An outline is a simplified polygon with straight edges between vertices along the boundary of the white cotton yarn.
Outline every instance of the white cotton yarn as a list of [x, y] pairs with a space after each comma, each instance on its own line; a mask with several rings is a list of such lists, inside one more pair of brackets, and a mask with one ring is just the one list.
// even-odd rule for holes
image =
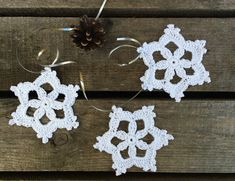
[[[169, 93], [171, 98], [175, 98], [176, 102], [180, 102], [182, 97], [184, 97], [183, 92], [190, 86], [201, 85], [205, 82], [209, 83], [211, 81], [209, 76], [209, 72], [205, 70], [205, 69], [202, 63], [203, 56], [207, 51], [205, 48], [206, 40], [198, 40], [194, 41], [186, 40], [184, 38], [180, 33], [180, 29], [175, 27], [172, 23], [164, 30], [164, 34], [160, 37], [159, 41], [155, 41], [148, 43], [144, 42], [142, 46], [137, 49], [137, 51], [140, 55], [148, 69], [146, 71], [144, 76], [139, 79], [142, 81], [142, 89], [151, 91], [154, 89], [162, 89], [166, 92]], [[155, 74], [160, 70], [165, 70], [164, 79], [156, 79]], [[172, 53], [166, 46], [172, 42], [177, 46], [177, 49]], [[162, 60], [160, 59], [156, 61], [153, 56], [154, 52], [159, 52], [164, 59]], [[183, 58], [186, 51], [190, 52], [192, 55], [192, 59], [190, 60]], [[174, 75], [177, 75], [181, 80], [177, 83], [173, 83], [170, 81], [174, 79]], [[190, 67], [195, 72], [191, 75], [187, 75], [185, 69], [189, 69]]]
[[[42, 143], [47, 143], [49, 138], [51, 138], [53, 133], [59, 128], [65, 128], [70, 131], [72, 128], [76, 128], [80, 125], [77, 121], [77, 116], [75, 116], [72, 107], [75, 102], [77, 96], [78, 96], [77, 92], [79, 89], [79, 85], [69, 85], [67, 86], [60, 83], [60, 81], [56, 75], [56, 72], [51, 70], [50, 68], [45, 68], [45, 70], [41, 72], [41, 75], [33, 82], [28, 82], [20, 83], [16, 86], [12, 86], [11, 89], [19, 99], [20, 105], [17, 107], [16, 112], [11, 113], [13, 118], [9, 122], [10, 126], [11, 125], [15, 124], [19, 126], [31, 127], [37, 133], [37, 137], [42, 139]], [[53, 89], [49, 94], [40, 86], [47, 83], [51, 85]], [[36, 91], [38, 99], [29, 99], [29, 91]], [[62, 110], [64, 113], [64, 118], [57, 118], [55, 110]], [[43, 124], [39, 121], [45, 114], [50, 121], [46, 124]], [[32, 116], [27, 115], [27, 111], [29, 107], [37, 109]], [[63, 102], [56, 100], [60, 94], [64, 94], [64, 98]]]
[[[109, 123], [109, 130], [102, 135], [104, 136], [98, 136], [97, 139], [98, 142], [93, 146], [100, 151], [104, 151], [112, 155], [113, 164], [112, 168], [116, 170], [116, 176], [126, 173], [127, 169], [135, 166], [141, 168], [145, 171], [149, 170], [154, 172], [157, 170], [156, 163], [156, 151], [163, 147], [168, 145], [169, 140], [173, 140], [174, 139], [172, 135], [168, 134], [166, 130], [161, 130], [154, 126], [154, 119], [156, 115], [153, 111], [155, 106], [143, 106], [142, 109], [136, 111], [132, 113], [128, 111], [123, 111], [123, 109], [113, 106], [112, 111], [109, 115], [111, 119]], [[123, 131], [118, 129], [120, 124], [123, 120], [128, 122], [128, 132]], [[153, 141], [149, 144], [142, 139], [149, 134], [153, 137]], [[143, 120], [144, 124], [144, 128], [140, 130], [137, 129], [137, 121]], [[129, 158], [123, 158], [120, 152], [128, 148], [128, 154]], [[144, 150], [146, 151], [144, 157], [137, 156], [137, 149]], [[122, 142], [115, 146], [112, 142], [112, 138], [117, 138]]]

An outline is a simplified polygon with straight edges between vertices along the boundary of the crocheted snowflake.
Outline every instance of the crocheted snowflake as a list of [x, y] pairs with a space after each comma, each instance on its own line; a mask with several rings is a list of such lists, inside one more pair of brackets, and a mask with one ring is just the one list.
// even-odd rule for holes
[[[205, 69], [202, 63], [203, 56], [207, 51], [204, 47], [206, 43], [206, 40], [186, 41], [180, 33], [180, 29], [174, 27], [171, 23], [164, 31], [165, 34], [161, 36], [158, 42], [156, 41], [149, 43], [145, 43], [136, 50], [140, 53], [140, 57], [143, 58], [145, 65], [149, 67], [146, 71], [144, 76], [139, 79], [142, 81], [142, 89], [151, 91], [154, 89], [162, 89], [166, 92], [169, 93], [171, 98], [175, 98], [176, 102], [180, 102], [181, 98], [184, 96], [183, 92], [190, 86], [201, 85], [205, 82], [209, 83], [211, 81], [209, 77], [209, 72], [205, 70]], [[163, 79], [156, 78], [156, 76], [161, 70], [165, 70], [164, 77]], [[166, 46], [172, 43], [178, 48], [173, 52]], [[153, 54], [157, 52], [160, 53], [163, 58], [162, 59], [158, 57], [155, 62]], [[183, 57], [187, 53], [191, 53], [192, 58], [190, 59]], [[176, 84], [173, 80], [176, 74], [180, 80]], [[190, 70], [193, 71], [193, 74], [187, 72], [186, 70]]]
[[[168, 134], [166, 130], [161, 130], [154, 126], [154, 118], [156, 115], [153, 111], [155, 106], [145, 106], [140, 110], [138, 110], [132, 113], [127, 111], [125, 111], [121, 108], [116, 108], [114, 105], [112, 108], [113, 112], [109, 115], [111, 119], [109, 125], [109, 130], [101, 136], [97, 137], [97, 143], [93, 146], [100, 151], [104, 151], [112, 155], [113, 164], [112, 168], [116, 170], [116, 176], [123, 174], [121, 173], [126, 173], [127, 169], [133, 166], [139, 167], [146, 171], [150, 170], [155, 172], [157, 170], [155, 156], [156, 158], [156, 150], [158, 150], [162, 147], [168, 145], [168, 140], [172, 140], [174, 139], [172, 135]], [[122, 121], [128, 122], [128, 132], [118, 129]], [[137, 123], [143, 119], [144, 124], [144, 128], [140, 130], [137, 129], [138, 127]], [[153, 137], [152, 143], [148, 143], [143, 139], [149, 135]], [[142, 157], [137, 155], [137, 150], [144, 150], [146, 154]], [[129, 158], [124, 158], [121, 153], [123, 151], [127, 149]], [[113, 139], [117, 139], [121, 142], [116, 145], [113, 143]]]
[[[16, 112], [12, 113], [13, 120], [12, 118], [9, 122], [10, 126], [11, 125], [15, 124], [19, 126], [32, 127], [37, 134], [37, 138], [42, 138], [42, 143], [47, 143], [48, 139], [52, 137], [52, 133], [56, 131], [59, 128], [66, 128], [68, 131], [79, 126], [79, 122], [76, 122], [77, 118], [74, 114], [72, 107], [78, 95], [76, 92], [79, 90], [79, 86], [68, 85], [68, 86], [61, 84], [60, 81], [56, 75], [56, 72], [51, 70], [50, 68], [46, 68], [37, 79], [33, 82], [28, 82], [20, 83], [16, 86], [12, 86], [11, 89], [19, 99], [20, 104], [17, 108]], [[48, 84], [52, 86], [53, 90], [48, 94], [42, 87], [44, 84]], [[58, 118], [56, 114], [56, 110], [62, 110], [64, 114], [64, 118]], [[31, 91], [36, 92], [38, 99], [32, 99], [28, 96]], [[49, 121], [47, 124], [42, 124], [41, 119], [45, 114]], [[30, 107], [36, 109], [32, 116], [28, 115], [27, 112]], [[57, 100], [60, 94], [64, 95], [64, 101]]]

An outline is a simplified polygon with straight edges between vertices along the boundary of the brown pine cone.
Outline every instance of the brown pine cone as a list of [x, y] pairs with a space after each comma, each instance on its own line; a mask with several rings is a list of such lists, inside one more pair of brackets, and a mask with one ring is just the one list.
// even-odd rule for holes
[[85, 14], [80, 20], [80, 24], [78, 25], [72, 25], [71, 28], [74, 28], [73, 33], [71, 36], [73, 38], [73, 42], [79, 47], [83, 49], [88, 50], [94, 49], [102, 46], [104, 42], [105, 34], [104, 28], [102, 23], [100, 20], [96, 20], [93, 18], [88, 18]]

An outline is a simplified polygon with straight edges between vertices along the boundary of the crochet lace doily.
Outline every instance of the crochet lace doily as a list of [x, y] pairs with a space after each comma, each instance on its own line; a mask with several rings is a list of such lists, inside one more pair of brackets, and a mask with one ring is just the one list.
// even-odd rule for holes
[[[78, 97], [77, 91], [79, 90], [79, 86], [68, 85], [68, 86], [61, 84], [60, 81], [56, 75], [56, 72], [51, 70], [50, 68], [46, 68], [37, 79], [33, 82], [28, 82], [20, 83], [16, 86], [11, 86], [11, 91], [13, 91], [18, 98], [20, 103], [15, 112], [12, 113], [13, 120], [12, 118], [9, 122], [10, 126], [11, 125], [15, 124], [19, 126], [32, 127], [37, 134], [37, 138], [42, 138], [42, 143], [47, 143], [49, 138], [51, 138], [53, 133], [59, 128], [65, 128], [70, 131], [72, 128], [76, 128], [80, 125], [76, 120], [78, 119], [74, 114], [72, 107], [75, 102], [77, 95]], [[45, 84], [49, 84], [53, 89], [49, 94], [41, 87]], [[30, 99], [29, 94], [31, 91], [36, 91], [38, 99]], [[64, 114], [64, 118], [58, 118], [56, 114], [56, 110], [62, 110]], [[50, 121], [46, 124], [42, 124], [40, 120], [45, 115]], [[27, 112], [30, 107], [36, 109], [32, 116], [28, 116]], [[64, 99], [61, 103], [61, 100], [57, 100], [60, 94], [64, 95]]]
[[[166, 92], [169, 93], [171, 98], [175, 98], [176, 102], [180, 102], [181, 98], [184, 96], [183, 92], [190, 86], [201, 85], [205, 82], [209, 83], [211, 81], [209, 76], [209, 72], [205, 70], [205, 69], [202, 63], [203, 56], [207, 51], [204, 47], [206, 43], [206, 40], [186, 41], [180, 33], [180, 29], [175, 27], [171, 24], [164, 30], [164, 34], [160, 37], [159, 41], [154, 41], [150, 43], [144, 43], [141, 48], [140, 46], [137, 50], [141, 58], [143, 58], [145, 64], [148, 68], [146, 71], [144, 76], [139, 79], [142, 81], [142, 89], [151, 91], [154, 89], [162, 89]], [[161, 70], [165, 70], [164, 77], [163, 79], [156, 78], [156, 74]], [[166, 46], [171, 43], [174, 43], [178, 48], [173, 52]], [[155, 60], [153, 54], [159, 52], [163, 58]], [[184, 58], [186, 52], [190, 52], [192, 56], [191, 60]], [[172, 83], [175, 75], [177, 75], [180, 80], [176, 83]], [[193, 75], [187, 73], [185, 69], [189, 69], [193, 70]]]
[[[161, 130], [155, 126], [154, 118], [156, 115], [153, 111], [155, 106], [145, 106], [141, 109], [136, 111], [132, 113], [127, 111], [123, 111], [123, 108], [112, 107], [113, 112], [109, 115], [111, 119], [109, 123], [109, 130], [101, 136], [97, 137], [97, 143], [93, 146], [100, 151], [104, 151], [112, 155], [113, 164], [112, 168], [116, 170], [116, 176], [123, 174], [121, 173], [126, 173], [127, 169], [133, 166], [141, 168], [145, 171], [150, 170], [154, 172], [157, 170], [155, 156], [156, 158], [156, 150], [158, 150], [164, 146], [168, 145], [168, 141], [174, 139], [172, 135], [168, 134], [166, 130]], [[128, 131], [119, 130], [119, 127], [122, 121], [128, 122]], [[151, 143], [147, 143], [144, 139], [149, 133], [153, 137], [153, 141]], [[143, 120], [144, 125], [143, 129], [138, 130], [137, 122]], [[137, 155], [138, 149], [146, 151], [143, 157]], [[128, 149], [128, 158], [124, 158], [121, 153], [121, 152]], [[112, 139], [116, 139], [120, 140], [120, 143], [116, 145], [112, 143]]]

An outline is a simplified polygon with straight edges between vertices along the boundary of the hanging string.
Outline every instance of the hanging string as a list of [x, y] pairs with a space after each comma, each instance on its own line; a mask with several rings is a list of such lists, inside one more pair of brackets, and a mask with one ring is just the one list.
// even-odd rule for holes
[[[113, 53], [122, 48], [123, 48], [127, 47], [136, 49], [140, 47], [141, 45], [141, 43], [137, 40], [133, 38], [125, 37], [120, 37], [122, 38], [117, 38], [117, 41], [129, 41], [134, 43], [138, 45], [134, 45], [126, 44], [120, 45], [111, 50], [109, 54], [109, 59]], [[138, 56], [128, 62], [129, 63], [123, 64], [116, 64], [121, 67], [127, 66], [134, 63], [139, 59], [140, 55], [138, 55]]]
[[97, 20], [100, 16], [102, 12], [107, 1], [108, 0], [104, 0], [102, 4], [96, 17], [95, 20]]
[[[81, 71], [80, 74], [80, 83], [82, 90], [84, 96], [87, 101], [89, 101], [89, 100], [86, 94], [84, 82], [83, 77]], [[111, 110], [101, 109], [95, 106], [90, 104], [89, 106], [90, 106], [96, 110], [102, 112], [109, 112], [112, 110], [110, 109]]]
[[[75, 63], [77, 62], [72, 61], [68, 61], [57, 63], [56, 62], [58, 61], [60, 54], [58, 48], [57, 51], [56, 56], [52, 63], [48, 65], [38, 64], [39, 65], [45, 68], [48, 68], [62, 66], [68, 64]], [[87, 98], [86, 91], [83, 76], [81, 72], [80, 73], [80, 85], [84, 96], [87, 101], [89, 101], [88, 96]], [[24, 66], [23, 65], [20, 61], [19, 57], [18, 56], [18, 51], [16, 51], [16, 55], [18, 63], [25, 71], [35, 74], [39, 74], [43, 71], [38, 72], [28, 69]], [[142, 91], [142, 89], [140, 89], [135, 95], [120, 105], [121, 106], [127, 105], [129, 103], [139, 95]], [[96, 110], [102, 112], [110, 112], [113, 110], [109, 109], [102, 109], [95, 106], [91, 104], [88, 106], [90, 106]], [[37, 61], [40, 61], [40, 59], [43, 54], [46, 50], [47, 49], [42, 49], [38, 54], [36, 58]]]
[[[16, 57], [17, 61], [21, 68], [22, 68], [26, 71], [30, 73], [36, 74], [40, 74], [41, 72], [42, 71], [38, 72], [27, 69], [25, 66], [24, 67], [20, 60], [18, 54], [18, 47], [16, 50]], [[39, 51], [39, 53], [40, 53], [40, 52]]]
[[[39, 65], [45, 68], [57, 67], [60, 66], [73, 63], [77, 63], [73, 61], [69, 61], [61, 62], [56, 64], [59, 58], [59, 50], [57, 49], [56, 57], [55, 58], [52, 63], [48, 65], [38, 64]], [[80, 85], [84, 96], [87, 101], [89, 101], [89, 100], [86, 94], [85, 86], [83, 76], [81, 72], [80, 73]], [[39, 74], [43, 71], [38, 72], [34, 71], [31, 70], [26, 68], [20, 61], [19, 57], [18, 56], [18, 51], [16, 51], [16, 55], [18, 63], [25, 71], [35, 74]], [[127, 105], [129, 103], [139, 95], [142, 91], [142, 89], [140, 89], [135, 95], [120, 105], [121, 106]], [[110, 112], [113, 110], [109, 109], [102, 109], [95, 106], [91, 104], [90, 105], [91, 107], [98, 111], [103, 112]], [[38, 60], [39, 62], [40, 58], [46, 50], [47, 49], [42, 49], [38, 54], [36, 58], [37, 62]]]
[[[38, 64], [41, 66], [47, 68], [51, 68], [65, 65], [75, 63], [77, 62], [71, 61], [66, 61], [58, 63], [55, 63], [58, 61], [60, 54], [59, 55], [59, 51], [57, 48], [57, 53], [55, 58], [53, 62], [49, 65]], [[39, 60], [41, 55], [42, 55], [45, 50], [45, 49], [43, 49], [44, 51], [43, 52], [41, 51], [38, 53], [37, 60]]]
[[[58, 61], [60, 54], [59, 55], [59, 51], [57, 48], [56, 56], [52, 63], [48, 65], [40, 64], [38, 62], [38, 65], [42, 66], [40, 67], [48, 68], [57, 67], [73, 63], [77, 63], [73, 61], [66, 61], [58, 63], [55, 63]], [[16, 51], [16, 58], [18, 63], [25, 71], [35, 74], [39, 74], [43, 71], [33, 71], [25, 67], [21, 62], [18, 55], [18, 48]], [[40, 51], [39, 52], [36, 58], [37, 61], [40, 61], [40, 59], [43, 54], [46, 50], [47, 49], [43, 49]]]
[[[139, 46], [136, 46], [127, 44], [121, 45], [117, 47], [110, 51], [109, 56], [110, 57], [114, 52], [123, 47], [130, 47], [138, 49], [137, 48], [142, 45], [141, 44], [138, 40], [132, 38], [125, 37], [121, 38], [117, 38], [117, 41], [129, 41], [133, 42]], [[61, 66], [68, 64], [75, 63], [77, 62], [71, 61], [66, 61], [58, 63], [55, 63], [58, 61], [60, 54], [58, 48], [57, 51], [56, 56], [52, 63], [48, 65], [40, 64], [39, 63], [37, 64], [45, 68], [49, 68]], [[87, 101], [89, 101], [88, 96], [87, 98], [85, 86], [82, 73], [80, 71], [80, 84], [84, 97]], [[18, 51], [17, 49], [16, 54], [17, 60], [19, 65], [25, 70], [28, 72], [36, 74], [40, 74], [42, 72], [31, 71], [33, 70], [28, 69], [21, 63], [19, 58], [18, 55]], [[144, 89], [140, 89], [135, 95], [120, 105], [121, 106], [127, 105], [129, 103], [137, 97], [143, 90]], [[109, 109], [102, 109], [90, 104], [91, 107], [98, 111], [103, 112], [110, 112], [113, 110]], [[41, 57], [44, 53], [46, 50], [47, 49], [42, 49], [38, 54], [36, 58], [37, 61], [40, 61]], [[139, 56], [137, 56], [137, 57], [126, 64], [119, 64], [119, 66], [126, 66], [131, 64], [138, 60]], [[44, 29], [46, 28], [41, 28]]]
[[[48, 30], [61, 31], [68, 32], [72, 31], [79, 28], [76, 27], [76, 28], [67, 27], [63, 28], [47, 28], [43, 27], [41, 28], [40, 28], [36, 30], [35, 30], [33, 34], [35, 34], [35, 32], [38, 32], [46, 30]], [[108, 0], [104, 0], [95, 19], [96, 20], [100, 17], [101, 13], [102, 13], [106, 3]]]
[[[96, 16], [95, 20], [97, 20], [100, 16], [103, 11], [104, 8], [106, 3], [108, 0], [104, 0], [101, 6], [100, 7], [100, 8]], [[77, 28], [66, 27], [64, 28], [55, 28], [55, 30], [67, 32], [73, 31], [74, 30], [79, 28], [75, 27]]]
[[[80, 83], [81, 87], [84, 97], [88, 102], [89, 100], [86, 94], [85, 86], [82, 73], [80, 71]], [[143, 89], [140, 89], [135, 95], [123, 103], [119, 105], [122, 106], [127, 105], [129, 103], [134, 99], [141, 93]], [[102, 109], [95, 106], [91, 104], [88, 105], [98, 111], [103, 112], [110, 112], [113, 110], [109, 109]]]

